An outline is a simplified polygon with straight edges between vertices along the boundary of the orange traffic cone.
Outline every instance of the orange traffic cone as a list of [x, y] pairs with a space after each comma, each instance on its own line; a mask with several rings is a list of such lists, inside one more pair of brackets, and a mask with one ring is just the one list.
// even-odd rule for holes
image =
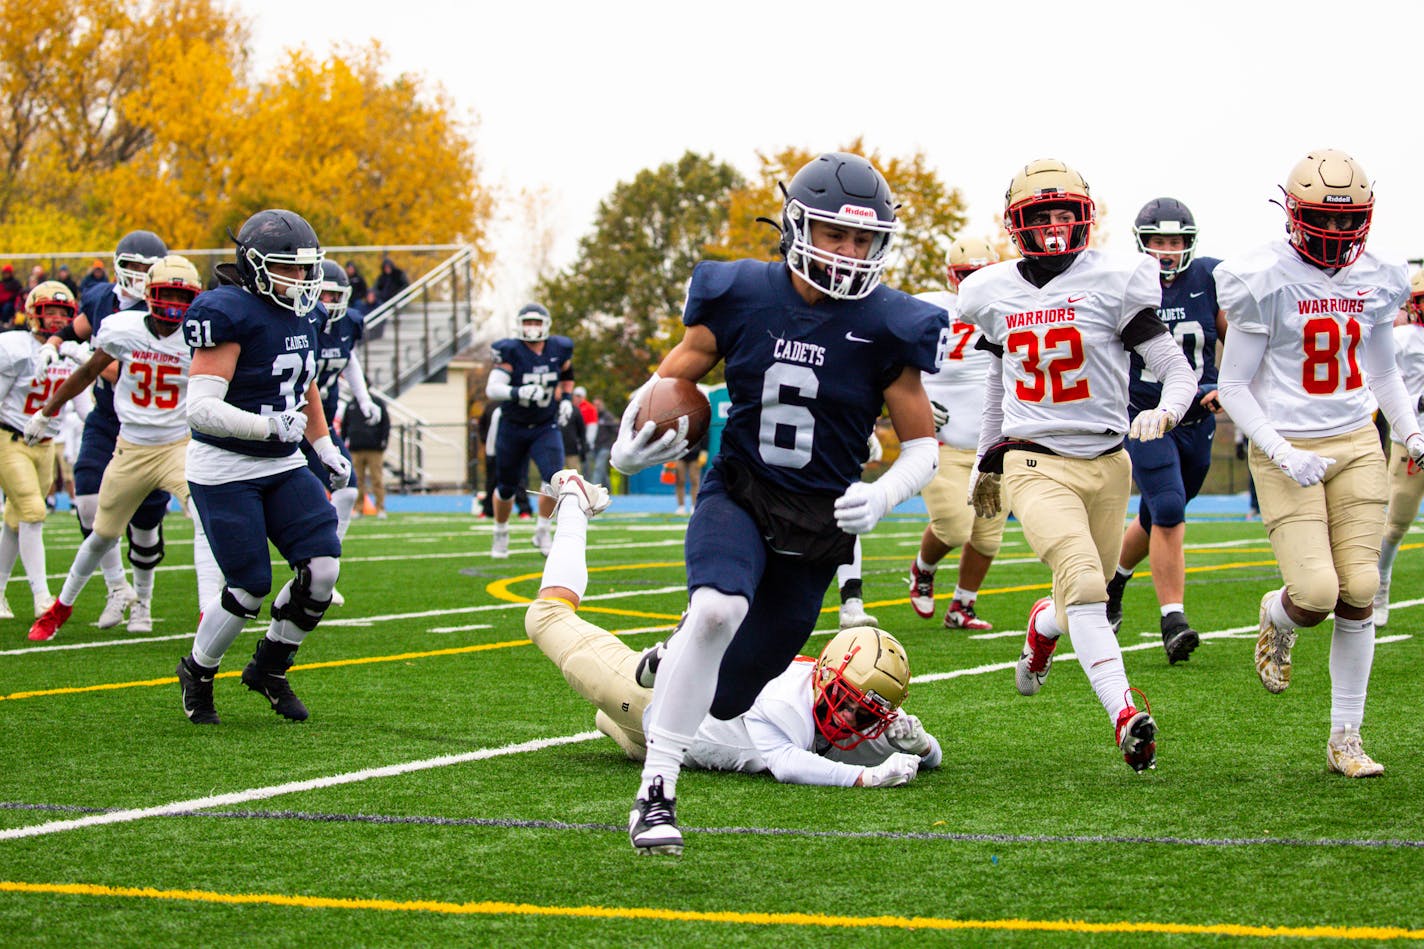
[[363, 516], [373, 516], [377, 513], [377, 509], [369, 495], [364, 495], [362, 501], [362, 512]]
[[660, 483], [667, 485], [672, 485], [676, 483], [676, 479], [675, 462], [669, 462], [664, 465], [660, 475]]

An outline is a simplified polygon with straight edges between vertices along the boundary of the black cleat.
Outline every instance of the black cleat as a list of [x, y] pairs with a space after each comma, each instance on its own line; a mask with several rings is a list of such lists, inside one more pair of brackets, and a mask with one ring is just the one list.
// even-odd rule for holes
[[1115, 572], [1113, 576], [1107, 583], [1107, 602], [1106, 606], [1107, 618], [1115, 636], [1118, 634], [1123, 621], [1123, 614], [1122, 601], [1126, 585], [1131, 575], [1125, 577]]
[[1173, 612], [1162, 618], [1161, 625], [1163, 644], [1170, 664], [1175, 664], [1180, 661], [1187, 661], [1200, 642], [1199, 633], [1191, 627], [1184, 614], [1180, 612]]
[[666, 650], [666, 645], [665, 641], [659, 641], [642, 653], [635, 671], [635, 680], [640, 687], [651, 690], [654, 686], [659, 665]]
[[262, 695], [269, 701], [274, 712], [292, 721], [305, 721], [309, 716], [309, 711], [293, 691], [285, 673], [292, 664], [296, 647], [264, 638], [259, 641], [253, 660], [243, 669], [241, 680], [247, 688]]
[[638, 854], [680, 855], [683, 850], [683, 837], [677, 825], [675, 813], [675, 799], [664, 797], [662, 777], [655, 777], [652, 782], [646, 798], [638, 798], [629, 816], [630, 841]]
[[221, 724], [215, 709], [213, 686], [215, 669], [204, 669], [193, 664], [188, 656], [179, 660], [176, 670], [181, 692], [183, 712], [193, 724]]

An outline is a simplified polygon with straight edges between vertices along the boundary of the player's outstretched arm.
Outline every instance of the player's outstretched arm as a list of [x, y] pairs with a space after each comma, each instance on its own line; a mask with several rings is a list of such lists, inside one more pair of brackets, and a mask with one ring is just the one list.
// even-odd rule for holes
[[104, 350], [99, 350], [67, 377], [52, 394], [41, 410], [41, 414], [49, 418], [56, 416], [65, 404], [87, 388], [116, 360]]
[[1424, 454], [1424, 435], [1421, 435], [1415, 408], [1415, 402], [1406, 389], [1395, 356], [1394, 336], [1388, 327], [1376, 327], [1367, 341], [1363, 360], [1367, 384], [1396, 435], [1403, 441], [1412, 459], [1418, 461]]

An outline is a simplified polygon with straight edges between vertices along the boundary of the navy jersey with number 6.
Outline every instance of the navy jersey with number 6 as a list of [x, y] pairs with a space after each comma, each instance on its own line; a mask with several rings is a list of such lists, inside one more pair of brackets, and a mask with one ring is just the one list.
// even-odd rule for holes
[[[1162, 287], [1162, 306], [1156, 311], [1182, 349], [1198, 380], [1200, 395], [1217, 385], [1215, 350], [1218, 338], [1217, 317], [1219, 309], [1213, 272], [1220, 261], [1214, 258], [1198, 257], [1169, 284]], [[1161, 395], [1162, 385], [1135, 350], [1130, 352], [1131, 362], [1129, 404], [1130, 417], [1157, 406]], [[1182, 421], [1190, 422], [1201, 418], [1209, 413], [1195, 399]]]
[[[199, 294], [188, 311], [183, 326], [184, 337], [192, 349], [212, 348], [231, 341], [239, 344], [241, 351], [224, 401], [248, 412], [269, 416], [298, 408], [316, 372], [317, 330], [308, 318], [296, 316], [236, 286], [222, 286]], [[194, 430], [192, 439], [244, 455], [275, 458], [293, 455], [297, 446], [272, 439], [264, 441], [215, 436]]]
[[747, 261], [698, 263], [690, 282], [683, 323], [709, 328], [723, 357], [731, 407], [722, 437], [721, 454], [741, 460], [762, 480], [800, 494], [839, 494], [858, 479], [868, 454], [867, 439], [883, 405], [883, 391], [909, 366], [928, 373], [938, 369], [949, 340], [948, 315], [944, 309], [881, 285], [863, 300], [822, 299], [812, 307], [797, 293], [785, 263]]
[[[503, 404], [501, 419], [526, 426], [555, 422], [558, 410], [555, 397], [562, 367], [573, 359], [573, 343], [567, 336], [551, 335], [544, 342], [542, 352], [537, 353], [524, 341], [511, 338], [498, 340], [493, 345], [493, 358], [495, 365], [510, 365], [511, 387], [515, 394], [513, 398]], [[531, 383], [541, 386], [535, 399], [522, 401], [517, 394], [521, 387]]]
[[313, 313], [313, 325], [318, 327], [317, 366], [316, 381], [326, 419], [329, 426], [335, 416], [339, 400], [339, 378], [349, 362], [357, 336], [357, 327], [348, 317], [327, 323], [325, 329], [320, 328], [325, 320], [324, 310], [320, 306]]

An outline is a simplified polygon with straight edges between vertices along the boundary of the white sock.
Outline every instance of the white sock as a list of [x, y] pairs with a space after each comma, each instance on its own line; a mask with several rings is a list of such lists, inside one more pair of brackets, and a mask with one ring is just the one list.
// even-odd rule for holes
[[1382, 583], [1388, 584], [1394, 562], [1403, 537], [1391, 539], [1387, 534], [1383, 539], [1379, 561], [1379, 570]]
[[37, 599], [50, 597], [46, 574], [45, 553], [42, 534], [43, 522], [26, 523], [22, 522], [19, 526], [18, 537], [18, 546], [20, 559], [24, 567], [32, 592]]
[[135, 593], [138, 599], [147, 602], [151, 601], [153, 594], [155, 577], [155, 573], [153, 569], [134, 567], [133, 573]]
[[338, 538], [344, 540], [352, 517], [352, 513], [358, 498], [358, 492], [356, 488], [350, 487], [344, 487], [332, 493], [331, 502], [336, 512], [338, 520], [337, 529]]
[[[247, 621], [246, 617], [230, 613], [223, 606], [220, 597], [204, 607], [191, 652], [194, 662], [205, 667], [217, 667], [230, 646], [243, 629]], [[231, 594], [243, 606], [256, 611], [261, 605], [262, 599], [240, 589], [233, 589]]]
[[977, 590], [968, 590], [960, 586], [955, 586], [954, 598], [967, 606], [973, 604], [977, 597]]
[[8, 525], [4, 525], [0, 530], [0, 594], [3, 592], [9, 581], [19, 552], [18, 539], [18, 533]]
[[110, 590], [120, 588], [126, 585], [127, 581], [119, 548], [116, 542], [106, 550], [99, 562], [99, 567], [104, 577], [106, 586]]
[[1283, 599], [1284, 588], [1268, 602], [1267, 614], [1272, 625], [1283, 632], [1295, 629], [1296, 624], [1285, 610]]
[[557, 586], [567, 588], [582, 598], [587, 586], [586, 542], [588, 519], [575, 497], [566, 494], [558, 503], [556, 525], [550, 553], [545, 562], [541, 587]]
[[106, 539], [92, 532], [81, 545], [77, 552], [59, 595], [59, 601], [66, 606], [72, 606], [75, 602], [95, 570], [109, 550], [117, 550], [117, 538]]
[[1375, 632], [1373, 619], [1358, 620], [1341, 618], [1336, 615], [1331, 643], [1330, 664], [1331, 686], [1331, 728], [1353, 727], [1358, 729], [1362, 722], [1365, 702], [1375, 648]]
[[220, 595], [224, 584], [224, 578], [212, 552], [195, 504], [190, 499], [189, 511], [195, 531], [194, 544], [194, 559], [198, 596], [199, 609], [203, 610], [211, 602]]
[[1038, 614], [1038, 618], [1035, 625], [1039, 635], [1049, 639], [1057, 639], [1062, 636], [1065, 631], [1058, 623], [1056, 605], [1051, 599], [1045, 609]]
[[699, 587], [693, 594], [681, 630], [668, 641], [666, 652], [660, 662], [653, 698], [645, 715], [648, 751], [643, 770], [639, 796], [645, 796], [653, 778], [662, 776], [667, 796], [674, 796], [676, 781], [686, 748], [710, 709], [717, 683], [715, 671], [749, 607], [746, 599], [725, 594], [708, 587]]
[[1124, 567], [1120, 565], [1116, 568], [1115, 574], [1118, 578], [1129, 579], [1133, 576], [1133, 570]]
[[927, 564], [920, 555], [917, 554], [915, 562], [916, 567], [919, 572], [932, 574], [937, 571], [937, 564]]
[[1160, 606], [1160, 614], [1164, 618], [1172, 613], [1184, 613], [1184, 603], [1168, 603]]
[[551, 523], [550, 518], [540, 515], [536, 517], [536, 533], [540, 533], [547, 534], [550, 529]]
[[851, 563], [839, 565], [837, 569], [837, 589], [843, 588], [848, 581], [862, 579], [862, 549], [859, 536], [857, 536], [853, 546], [853, 557]]
[[1118, 715], [1128, 704], [1126, 694], [1129, 688], [1120, 647], [1107, 619], [1105, 603], [1071, 605], [1065, 609], [1069, 619], [1069, 636], [1079, 662], [1110, 719], [1115, 723]]

